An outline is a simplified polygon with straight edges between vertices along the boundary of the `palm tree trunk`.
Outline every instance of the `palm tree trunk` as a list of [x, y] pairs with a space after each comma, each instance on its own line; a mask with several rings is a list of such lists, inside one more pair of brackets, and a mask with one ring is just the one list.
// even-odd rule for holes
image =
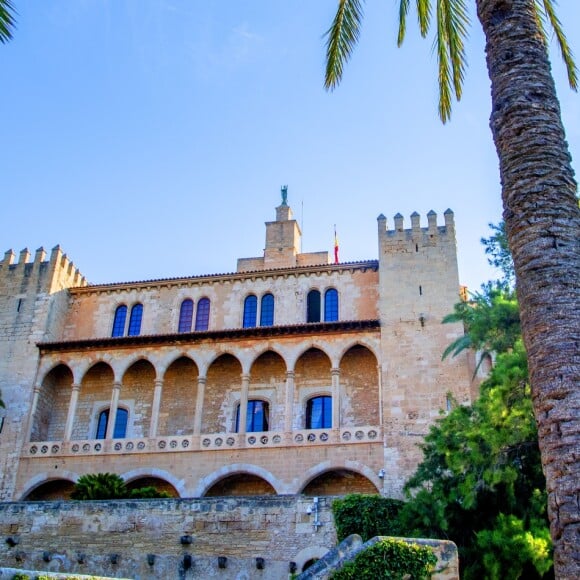
[[558, 578], [580, 578], [580, 224], [580, 213], [575, 193], [577, 189], [546, 49], [534, 15], [533, 0], [476, 0], [478, 15], [485, 34], [488, 72], [491, 81], [492, 109], [490, 124], [499, 159], [505, 224], [510, 248], [514, 261], [524, 340], [528, 355], [531, 387], [544, 472], [547, 480], [549, 520], [554, 547], [555, 572]]

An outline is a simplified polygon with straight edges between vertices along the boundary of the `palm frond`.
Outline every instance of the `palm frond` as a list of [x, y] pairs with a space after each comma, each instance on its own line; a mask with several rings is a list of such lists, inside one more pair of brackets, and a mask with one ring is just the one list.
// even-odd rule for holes
[[397, 41], [397, 46], [399, 47], [402, 45], [406, 31], [406, 22], [410, 4], [410, 0], [400, 0], [399, 9], [399, 25]]
[[442, 355], [442, 361], [450, 355], [454, 357], [464, 350], [470, 348], [472, 344], [472, 340], [470, 336], [466, 334], [458, 338], [451, 343], [447, 347], [444, 351]]
[[454, 93], [457, 100], [461, 100], [466, 65], [465, 42], [469, 21], [465, 0], [437, 0], [437, 30], [436, 43], [439, 71], [438, 75], [440, 96], [439, 101], [439, 116], [444, 123], [450, 119], [452, 95]]
[[448, 49], [448, 37], [447, 22], [448, 18], [447, 9], [447, 4], [445, 0], [438, 0], [436, 13], [437, 27], [435, 42], [438, 64], [439, 105], [438, 108], [440, 118], [444, 124], [451, 116], [451, 74]]
[[340, 0], [336, 15], [331, 26], [324, 36], [327, 37], [326, 46], [326, 59], [325, 88], [332, 91], [342, 79], [343, 67], [350, 57], [360, 35], [360, 25], [363, 13], [361, 0]]
[[430, 26], [431, 16], [431, 0], [417, 0], [417, 13], [420, 33], [423, 38], [425, 38], [428, 32]]
[[557, 39], [562, 58], [566, 66], [569, 84], [572, 89], [578, 90], [578, 69], [574, 61], [573, 54], [569, 46], [560, 21], [555, 12], [556, 0], [542, 0], [542, 6], [544, 11]]
[[16, 12], [12, 3], [11, 0], [0, 0], [0, 43], [7, 43], [12, 37], [12, 31], [15, 26], [15, 16]]

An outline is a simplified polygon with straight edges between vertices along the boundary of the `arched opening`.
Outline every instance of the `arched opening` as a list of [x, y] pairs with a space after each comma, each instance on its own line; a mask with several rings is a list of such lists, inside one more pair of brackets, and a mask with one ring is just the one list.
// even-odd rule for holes
[[64, 432], [70, 399], [73, 374], [67, 366], [60, 364], [51, 370], [44, 379], [40, 390], [38, 402], [32, 428], [31, 441], [57, 441], [64, 439]]
[[354, 345], [344, 355], [340, 363], [340, 379], [343, 395], [343, 403], [341, 411], [343, 426], [349, 426], [378, 425], [380, 421], [379, 416], [379, 394], [377, 360], [375, 356], [366, 346]]
[[[330, 397], [332, 393], [331, 382], [331, 362], [328, 356], [323, 352], [316, 348], [311, 348], [300, 356], [295, 366], [295, 388], [299, 402], [299, 406], [293, 416], [297, 418], [294, 422], [294, 428], [305, 428], [308, 401], [316, 397]], [[333, 402], [328, 400], [326, 404], [331, 408]]]
[[45, 482], [36, 487], [27, 494], [21, 501], [48, 501], [69, 500], [74, 488], [74, 483], [70, 481], [62, 479], [53, 479]]
[[91, 367], [84, 376], [81, 385], [72, 434], [72, 439], [87, 439], [96, 437], [98, 417], [101, 412], [109, 407], [110, 403], [114, 379], [114, 375], [110, 366], [103, 362], [99, 362]]
[[147, 487], [153, 487], [160, 492], [165, 492], [173, 498], [179, 498], [180, 496], [178, 492], [172, 484], [159, 477], [148, 476], [146, 477], [140, 477], [132, 480], [126, 483], [126, 486], [129, 491], [140, 488]]
[[147, 437], [149, 434], [149, 429], [151, 417], [151, 411], [153, 400], [155, 378], [156, 374], [153, 366], [149, 361], [140, 359], [130, 366], [123, 376], [119, 402], [119, 407], [128, 407], [133, 416], [129, 416], [130, 429], [127, 430], [127, 437]]
[[202, 424], [202, 432], [211, 433], [232, 432], [234, 428], [236, 402], [234, 398], [234, 393], [239, 393], [241, 389], [241, 378], [242, 368], [240, 363], [233, 355], [225, 354], [217, 358], [209, 367], [207, 375]]
[[371, 494], [377, 494], [378, 490], [372, 482], [364, 476], [356, 472], [345, 469], [337, 469], [325, 472], [312, 479], [304, 488], [301, 493], [307, 496], [342, 496], [350, 493]]
[[249, 496], [276, 495], [276, 491], [271, 484], [259, 476], [247, 473], [237, 473], [224, 478], [213, 484], [205, 494], [205, 497], [232, 496]]
[[283, 430], [284, 426], [283, 424], [284, 418], [281, 413], [276, 413], [276, 405], [282, 404], [284, 400], [286, 373], [286, 366], [284, 361], [280, 355], [272, 351], [268, 351], [261, 354], [253, 363], [251, 369], [250, 399], [260, 399], [270, 401], [270, 411], [269, 429], [274, 431]]
[[159, 415], [158, 428], [158, 435], [189, 435], [193, 433], [194, 415], [197, 395], [198, 367], [192, 360], [186, 357], [180, 357], [169, 366], [164, 376], [162, 396]]

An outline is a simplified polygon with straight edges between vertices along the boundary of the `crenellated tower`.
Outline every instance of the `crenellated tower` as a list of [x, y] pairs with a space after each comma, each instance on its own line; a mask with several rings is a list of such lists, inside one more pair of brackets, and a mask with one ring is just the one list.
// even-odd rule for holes
[[451, 403], [452, 398], [463, 404], [470, 399], [469, 386], [470, 380], [464, 360], [452, 359], [440, 360], [444, 349], [455, 339], [464, 334], [461, 324], [441, 324], [443, 317], [451, 312], [455, 303], [459, 301], [460, 288], [458, 274], [454, 218], [453, 211], [447, 210], [444, 214], [444, 224], [438, 225], [436, 212], [430, 211], [427, 215], [427, 227], [421, 227], [421, 216], [415, 212], [410, 216], [411, 228], [405, 228], [403, 215], [394, 215], [393, 227], [389, 228], [384, 214], [378, 217], [379, 267], [379, 307], [381, 326], [383, 411], [385, 430], [387, 473], [399, 473], [399, 483], [393, 482], [392, 494], [397, 496], [402, 474], [411, 475], [422, 455], [417, 445], [428, 431], [429, 426]]
[[26, 248], [21, 251], [17, 262], [13, 250], [8, 250], [0, 264], [0, 388], [6, 409], [0, 409], [0, 421], [2, 425], [0, 453], [0, 501], [10, 497], [15, 470], [10, 467], [16, 465], [23, 438], [23, 418], [27, 417], [32, 399], [38, 356], [37, 341], [60, 340], [68, 303], [68, 288], [88, 285], [84, 277], [57, 245], [51, 252], [50, 258], [46, 261], [46, 252], [42, 247], [37, 249], [32, 260], [30, 251]]

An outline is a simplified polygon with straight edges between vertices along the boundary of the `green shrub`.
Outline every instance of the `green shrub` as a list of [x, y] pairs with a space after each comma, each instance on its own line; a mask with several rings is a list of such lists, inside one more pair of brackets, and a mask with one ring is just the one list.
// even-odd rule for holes
[[149, 486], [128, 490], [125, 482], [120, 476], [110, 473], [98, 473], [96, 474], [88, 474], [81, 476], [75, 485], [71, 498], [75, 500], [99, 500], [122, 499], [138, 499], [171, 498], [170, 494], [164, 491], [159, 491], [153, 486]]
[[30, 580], [30, 576], [26, 574], [22, 573], [16, 573], [12, 578], [12, 580]]
[[169, 498], [173, 497], [166, 491], [161, 491], [157, 490], [154, 486], [145, 486], [147, 487], [138, 488], [131, 490], [128, 494], [128, 498], [133, 499], [148, 499], [165, 498]]
[[437, 560], [431, 548], [414, 544], [409, 544], [401, 540], [386, 537], [359, 553], [353, 561], [345, 564], [341, 569], [334, 572], [331, 576], [331, 580], [369, 580], [386, 579], [401, 580], [408, 577], [414, 580], [424, 580], [430, 578]]
[[352, 534], [359, 534], [365, 542], [376, 536], [390, 536], [405, 535], [402, 531], [398, 519], [398, 514], [404, 503], [403, 501], [386, 498], [376, 495], [350, 494], [341, 499], [335, 500], [332, 505], [333, 514], [339, 542]]

